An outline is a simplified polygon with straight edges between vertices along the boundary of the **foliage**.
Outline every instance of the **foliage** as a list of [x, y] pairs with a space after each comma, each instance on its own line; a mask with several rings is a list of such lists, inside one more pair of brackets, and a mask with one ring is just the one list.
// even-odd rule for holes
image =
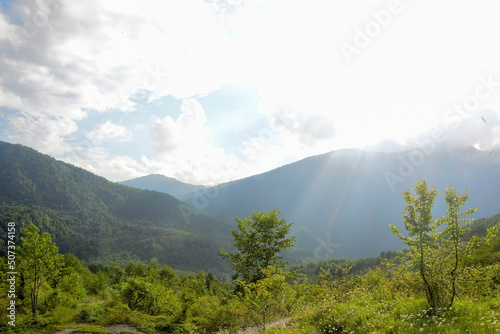
[[[125, 269], [115, 264], [107, 267], [84, 264], [71, 254], [65, 254], [62, 259], [59, 278], [43, 286], [46, 297], [39, 307], [37, 322], [33, 323], [30, 316], [31, 305], [20, 303], [17, 313], [16, 328], [10, 332], [28, 334], [47, 334], [63, 328], [75, 328], [82, 332], [105, 333], [105, 327], [114, 324], [129, 324], [146, 333], [229, 333], [251, 324], [257, 324], [266, 333], [457, 333], [466, 331], [470, 333], [494, 333], [500, 331], [500, 317], [499, 313], [500, 263], [468, 267], [457, 279], [457, 292], [453, 309], [438, 307], [431, 313], [426, 298], [421, 296], [414, 283], [420, 279], [419, 274], [402, 265], [388, 264], [387, 259], [392, 257], [385, 254], [377, 259], [362, 262], [333, 260], [320, 264], [318, 280], [309, 282], [305, 277], [302, 281], [293, 280], [281, 267], [270, 267], [263, 270], [264, 277], [256, 282], [240, 281], [237, 294], [232, 284], [220, 282], [214, 274], [199, 273], [181, 276], [170, 268], [155, 261], [148, 263], [130, 262]], [[287, 328], [271, 328], [270, 320], [292, 317]], [[495, 239], [490, 244], [476, 243], [477, 250], [487, 251], [495, 243]], [[0, 283], [2, 294], [1, 305], [6, 305], [5, 280]], [[375, 263], [379, 263], [372, 270], [362, 266]], [[6, 266], [5, 259], [0, 258], [0, 270]], [[363, 269], [355, 272], [356, 263]], [[22, 301], [29, 300], [27, 293]]]
[[287, 224], [285, 219], [281, 219], [278, 217], [280, 210], [274, 210], [269, 213], [263, 212], [252, 212], [251, 216], [244, 219], [236, 218], [239, 231], [231, 229], [234, 241], [234, 247], [239, 251], [233, 254], [221, 249], [219, 254], [233, 265], [233, 269], [236, 273], [232, 279], [240, 278], [247, 282], [254, 283], [263, 278], [265, 269], [269, 266], [274, 266], [283, 268], [287, 262], [283, 261], [279, 261], [282, 257], [279, 252], [285, 251], [292, 246], [295, 241], [295, 237], [286, 237], [292, 224]]
[[[460, 194], [453, 186], [448, 186], [445, 193], [445, 203], [447, 207], [447, 214], [439, 219], [433, 219], [432, 208], [435, 198], [439, 195], [435, 189], [428, 189], [428, 184], [421, 180], [414, 187], [416, 197], [407, 189], [403, 195], [406, 206], [403, 216], [405, 227], [409, 234], [408, 236], [403, 236], [396, 227], [391, 225], [392, 231], [410, 247], [410, 252], [406, 254], [411, 267], [418, 271], [420, 279], [416, 282], [424, 291], [432, 313], [438, 308], [451, 308], [458, 293], [460, 281], [469, 269], [466, 264], [475, 250], [479, 248], [479, 240], [477, 236], [473, 236], [468, 240], [464, 240], [464, 236], [470, 229], [467, 225], [471, 223], [472, 219], [463, 218], [477, 211], [474, 207], [464, 211], [460, 208], [467, 203], [469, 197], [467, 192]], [[496, 232], [496, 228], [492, 228], [483, 242], [487, 244]]]
[[440, 219], [438, 224], [446, 224], [442, 232], [439, 233], [438, 238], [441, 243], [441, 247], [444, 249], [445, 255], [436, 260], [448, 265], [442, 271], [449, 273], [448, 278], [450, 287], [448, 293], [449, 307], [451, 308], [457, 294], [457, 280], [463, 273], [466, 268], [464, 265], [464, 258], [468, 257], [474, 248], [477, 248], [477, 237], [473, 237], [467, 242], [463, 242], [463, 237], [470, 228], [462, 226], [469, 223], [473, 220], [462, 218], [477, 211], [475, 207], [462, 212], [460, 207], [464, 205], [469, 197], [467, 192], [460, 195], [455, 188], [449, 186], [446, 191], [445, 198], [445, 202], [447, 205], [447, 216]]
[[130, 279], [126, 284], [123, 290], [123, 297], [129, 308], [133, 310], [136, 309], [143, 311], [148, 314], [153, 315], [158, 315], [164, 313], [172, 315], [178, 313], [180, 310], [180, 305], [178, 301], [174, 296], [172, 290], [164, 287], [160, 285], [148, 282], [142, 278], [137, 278], [133, 279]]
[[35, 225], [31, 225], [23, 231], [26, 236], [21, 238], [22, 246], [18, 248], [19, 259], [18, 269], [23, 277], [24, 288], [29, 296], [31, 304], [31, 311], [33, 315], [37, 315], [40, 292], [43, 287], [49, 284], [56, 284], [51, 280], [56, 280], [59, 276], [62, 257], [58, 252], [57, 246], [53, 243], [49, 234], [45, 233], [39, 234], [40, 230]]
[[434, 219], [432, 212], [432, 206], [434, 205], [435, 197], [439, 195], [437, 191], [433, 188], [429, 189], [426, 181], [420, 181], [413, 187], [417, 197], [414, 197], [410, 190], [406, 190], [403, 194], [403, 198], [406, 205], [403, 215], [404, 226], [410, 235], [404, 237], [395, 226], [391, 225], [392, 231], [410, 247], [410, 260], [413, 265], [419, 272], [427, 299], [432, 310], [439, 306], [439, 295], [440, 289], [435, 278], [436, 271], [430, 266], [434, 263], [430, 259], [432, 251], [436, 249], [437, 243], [434, 233], [438, 227], [438, 223]]
[[262, 270], [263, 277], [259, 281], [246, 283], [245, 281], [239, 281], [240, 290], [239, 297], [246, 316], [260, 328], [265, 330], [267, 323], [279, 315], [283, 316], [287, 315], [286, 309], [286, 305], [292, 294], [292, 288], [286, 281], [286, 277], [281, 268], [277, 268], [272, 266], [269, 266]]

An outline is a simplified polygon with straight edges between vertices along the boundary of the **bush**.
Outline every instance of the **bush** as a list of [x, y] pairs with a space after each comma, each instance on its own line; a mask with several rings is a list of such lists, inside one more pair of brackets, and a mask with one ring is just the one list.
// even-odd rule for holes
[[104, 307], [101, 305], [92, 305], [85, 308], [79, 312], [78, 319], [79, 322], [88, 323], [93, 323], [97, 321], [101, 317], [104, 315], [105, 311]]
[[211, 296], [207, 295], [200, 298], [192, 305], [189, 312], [193, 323], [196, 324], [198, 331], [202, 331], [212, 333], [226, 329], [235, 329], [240, 322], [235, 310], [236, 306], [234, 300], [228, 300], [224, 305], [218, 296]]
[[62, 291], [69, 294], [77, 299], [83, 299], [86, 295], [86, 290], [84, 286], [83, 279], [78, 273], [71, 273], [71, 274], [63, 276], [58, 284], [58, 288]]
[[59, 324], [64, 324], [68, 323], [72, 321], [77, 317], [79, 313], [77, 309], [75, 308], [65, 306], [61, 305], [57, 305], [59, 306], [56, 306], [51, 315], [55, 322]]
[[173, 292], [172, 290], [158, 283], [152, 283], [142, 278], [134, 278], [128, 280], [123, 289], [122, 294], [124, 301], [131, 310], [137, 309], [151, 315], [157, 315], [161, 314], [170, 315], [178, 315], [182, 310], [181, 304], [177, 296]]

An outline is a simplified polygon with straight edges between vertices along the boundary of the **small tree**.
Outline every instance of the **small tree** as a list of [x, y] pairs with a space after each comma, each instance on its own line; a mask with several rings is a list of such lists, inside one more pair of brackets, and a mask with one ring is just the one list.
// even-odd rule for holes
[[285, 219], [279, 219], [278, 215], [282, 211], [274, 210], [269, 213], [263, 212], [252, 212], [252, 216], [244, 219], [237, 218], [239, 232], [231, 228], [231, 230], [235, 243], [232, 245], [239, 251], [233, 254], [221, 249], [218, 254], [233, 264], [233, 269], [236, 273], [232, 279], [236, 279], [239, 277], [243, 280], [250, 283], [254, 283], [264, 277], [263, 270], [269, 266], [274, 266], [278, 268], [284, 267], [288, 262], [279, 260], [283, 258], [279, 254], [291, 247], [295, 241], [295, 237], [286, 237], [293, 223], [287, 224]]
[[447, 268], [451, 286], [451, 295], [449, 305], [451, 308], [457, 293], [457, 287], [456, 285], [458, 277], [462, 274], [465, 268], [463, 259], [469, 256], [477, 243], [477, 237], [474, 237], [468, 242], [463, 241], [463, 237], [470, 228], [463, 225], [471, 223], [472, 219], [464, 219], [464, 217], [476, 212], [477, 208], [470, 208], [463, 212], [460, 207], [465, 204], [469, 197], [468, 192], [459, 195], [457, 190], [449, 185], [445, 194], [445, 202], [447, 205], [447, 216], [440, 219], [440, 224], [446, 224], [446, 226], [440, 234], [439, 239], [442, 239], [443, 245], [449, 258], [449, 268]]
[[247, 316], [251, 320], [261, 329], [266, 330], [266, 324], [276, 316], [285, 314], [287, 312], [286, 307], [287, 300], [292, 296], [292, 287], [286, 281], [287, 278], [282, 269], [270, 266], [262, 270], [263, 275], [262, 279], [254, 283], [247, 283], [243, 281], [238, 282], [241, 292], [239, 293], [240, 301]]
[[[409, 258], [418, 269], [432, 313], [438, 307], [451, 308], [457, 294], [457, 283], [466, 270], [465, 261], [478, 245], [478, 238], [474, 237], [467, 241], [462, 238], [469, 229], [466, 225], [473, 220], [463, 218], [477, 211], [477, 208], [470, 208], [462, 212], [461, 208], [469, 198], [468, 192], [461, 194], [451, 185], [447, 187], [445, 194], [445, 203], [447, 207], [447, 214], [439, 219], [433, 220], [432, 208], [435, 197], [439, 195], [433, 188], [429, 189], [424, 181], [416, 183], [414, 189], [418, 197], [414, 197], [410, 191], [406, 190], [403, 195], [406, 206], [403, 216], [406, 230], [410, 233], [407, 237], [400, 234], [396, 227], [391, 225], [392, 231], [410, 247]], [[495, 229], [490, 229], [485, 242], [487, 243], [494, 234]], [[439, 232], [435, 231], [442, 225], [446, 226]]]
[[39, 234], [40, 230], [32, 224], [24, 230], [25, 237], [21, 237], [22, 246], [18, 249], [19, 259], [18, 269], [22, 273], [24, 280], [24, 285], [30, 297], [32, 314], [36, 317], [38, 306], [38, 300], [40, 292], [40, 288], [50, 280], [58, 277], [63, 261], [63, 256], [59, 254], [57, 246], [53, 243], [49, 234], [45, 233]]
[[436, 247], [436, 240], [431, 233], [436, 231], [438, 224], [433, 218], [432, 209], [435, 199], [439, 194], [434, 188], [428, 189], [428, 185], [424, 180], [416, 184], [413, 188], [417, 196], [416, 198], [409, 189], [402, 193], [404, 201], [406, 205], [403, 215], [403, 220], [405, 228], [408, 232], [409, 236], [403, 236], [394, 225], [390, 225], [392, 231], [410, 247], [410, 252], [411, 260], [418, 270], [424, 286], [428, 302], [432, 309], [436, 308], [437, 294], [438, 292], [431, 278], [432, 272], [429, 259], [430, 255], [430, 250]]

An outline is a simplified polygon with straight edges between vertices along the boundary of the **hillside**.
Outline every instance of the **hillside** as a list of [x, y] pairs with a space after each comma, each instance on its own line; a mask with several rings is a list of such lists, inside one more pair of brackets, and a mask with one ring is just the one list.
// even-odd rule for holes
[[[18, 234], [22, 228], [33, 222], [42, 230], [50, 233], [62, 253], [71, 252], [83, 260], [103, 262], [139, 260], [148, 261], [154, 258], [175, 268], [189, 270], [203, 270], [219, 272], [228, 267], [216, 254], [216, 250], [229, 244], [231, 240], [229, 230], [226, 224], [203, 215], [190, 215], [188, 206], [169, 195], [157, 192], [137, 189], [111, 182], [82, 169], [56, 160], [27, 147], [0, 142], [0, 221], [4, 222], [11, 221], [16, 222]], [[2, 224], [2, 243], [4, 239], [6, 224]], [[1, 247], [3, 253], [7, 247]]]
[[128, 186], [137, 188], [142, 189], [152, 190], [169, 194], [179, 199], [184, 198], [197, 189], [202, 189], [206, 188], [205, 186], [188, 184], [166, 176], [157, 174], [152, 174], [145, 176], [120, 182], [118, 183]]
[[[216, 189], [207, 189], [209, 195], [217, 192], [218, 196], [205, 196], [203, 190], [183, 200], [199, 209], [203, 213], [229, 223], [234, 222], [234, 216], [245, 217], [249, 211], [260, 211], [280, 208], [288, 221], [295, 222], [293, 229], [298, 241], [299, 250], [303, 251], [304, 260], [318, 260], [332, 257], [355, 259], [377, 256], [382, 251], [401, 249], [402, 244], [389, 229], [389, 223], [403, 229], [400, 211], [404, 208], [401, 193], [406, 188], [411, 188], [418, 180], [425, 180], [439, 190], [444, 191], [449, 182], [461, 191], [469, 189], [470, 197], [467, 207], [473, 206], [479, 208], [475, 218], [487, 217], [500, 212], [500, 167], [491, 161], [489, 154], [471, 149], [454, 152], [437, 151], [427, 157], [417, 166], [402, 165], [410, 160], [412, 151], [400, 153], [385, 153], [354, 150], [341, 150], [305, 159], [259, 175], [221, 185]], [[436, 202], [436, 215], [444, 215], [444, 199], [441, 195]]]

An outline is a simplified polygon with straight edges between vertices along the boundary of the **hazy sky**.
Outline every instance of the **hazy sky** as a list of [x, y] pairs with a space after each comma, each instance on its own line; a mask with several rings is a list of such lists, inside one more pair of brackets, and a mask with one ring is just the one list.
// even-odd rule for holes
[[432, 130], [444, 130], [454, 142], [490, 151], [500, 147], [500, 6], [499, 0], [483, 1], [394, 1], [310, 0], [262, 1], [198, 0], [138, 1], [0, 0], [0, 140], [23, 144], [117, 182], [155, 172], [193, 183], [212, 184], [256, 174], [312, 155], [348, 147], [365, 148], [384, 141], [386, 150], [401, 145], [417, 145], [419, 140], [432, 139]]

